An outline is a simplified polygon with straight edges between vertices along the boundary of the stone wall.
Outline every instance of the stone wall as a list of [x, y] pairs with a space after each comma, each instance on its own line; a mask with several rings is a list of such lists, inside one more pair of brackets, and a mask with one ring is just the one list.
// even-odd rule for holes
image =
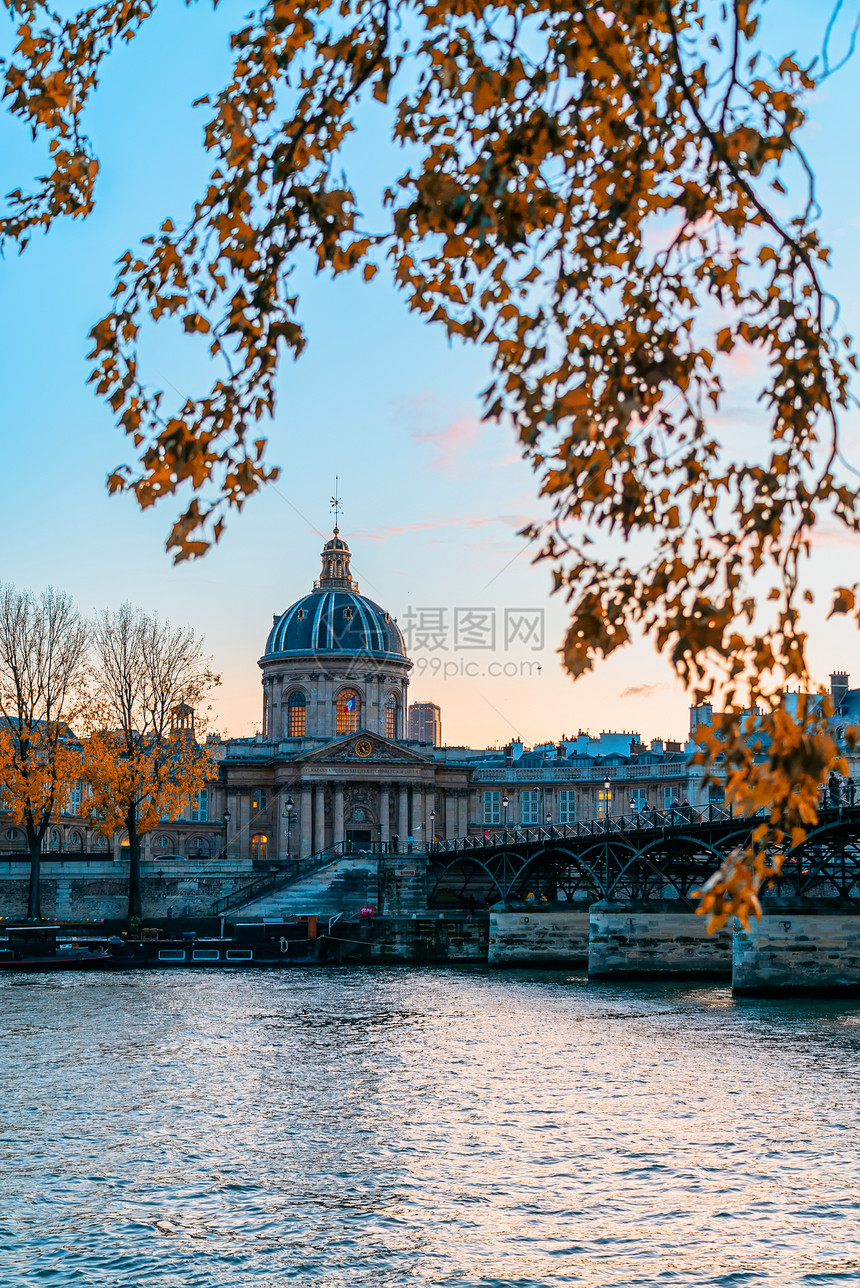
[[378, 860], [378, 912], [393, 917], [427, 912], [427, 856], [420, 854], [381, 855]]
[[845, 991], [860, 992], [860, 909], [853, 913], [842, 907], [836, 910], [784, 908], [777, 910], [767, 908], [762, 919], [751, 921], [749, 932], [739, 928], [734, 932], [732, 988], [739, 993], [760, 994]]
[[[128, 898], [128, 876], [117, 864], [92, 865], [91, 871], [78, 873], [56, 872], [57, 864], [44, 873], [40, 882], [43, 919], [73, 920], [120, 920], [126, 918]], [[222, 872], [204, 873], [189, 871], [185, 867], [181, 870], [164, 868], [155, 873], [143, 872], [141, 880], [141, 892], [144, 918], [166, 919], [208, 916], [216, 900], [248, 882], [248, 873]], [[11, 874], [0, 873], [0, 917], [9, 920], [26, 917], [29, 879], [24, 872]]]
[[588, 961], [588, 976], [626, 978], [639, 976], [655, 978], [690, 975], [705, 977], [730, 977], [732, 969], [732, 933], [725, 929], [712, 935], [707, 934], [706, 918], [697, 916], [692, 908], [677, 902], [616, 904], [596, 903], [591, 907]]
[[[470, 920], [467, 916], [431, 915], [426, 914], [422, 917], [376, 917], [363, 920], [359, 932], [367, 948], [357, 959], [380, 963], [426, 964], [453, 963], [485, 964], [487, 960], [488, 934], [488, 917], [476, 915]], [[333, 927], [333, 935], [338, 935], [337, 927]]]
[[531, 904], [520, 907], [491, 909], [489, 921], [488, 961], [491, 966], [515, 966], [584, 967], [588, 960], [589, 932], [589, 913], [587, 909], [574, 910], [564, 906], [546, 907]]

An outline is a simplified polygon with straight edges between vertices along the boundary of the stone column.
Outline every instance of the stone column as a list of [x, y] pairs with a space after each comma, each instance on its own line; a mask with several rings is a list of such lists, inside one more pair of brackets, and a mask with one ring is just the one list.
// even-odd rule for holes
[[334, 788], [333, 833], [333, 843], [337, 844], [344, 841], [344, 790], [342, 784], [337, 783]]
[[318, 852], [324, 849], [326, 844], [325, 829], [325, 787], [323, 783], [319, 782], [314, 785], [315, 799], [315, 809], [314, 832], [312, 847], [312, 852]]
[[457, 834], [457, 796], [455, 792], [447, 790], [442, 793], [444, 820], [444, 836], [446, 840], [454, 840]]
[[304, 783], [301, 788], [301, 815], [299, 844], [295, 846], [296, 853], [303, 858], [312, 853], [312, 792], [310, 784]]
[[251, 862], [251, 853], [250, 840], [252, 833], [250, 825], [250, 798], [247, 792], [237, 794], [234, 830], [233, 859], [237, 862]]
[[416, 785], [413, 789], [412, 812], [412, 832], [416, 848], [419, 852], [424, 848], [426, 840], [426, 821], [424, 787]]
[[462, 838], [466, 836], [468, 831], [468, 814], [469, 798], [468, 791], [459, 791], [457, 797], [457, 836]]
[[379, 815], [380, 831], [379, 835], [381, 842], [386, 846], [390, 839], [389, 818], [389, 787], [386, 785], [380, 788], [379, 809]]
[[398, 788], [398, 808], [397, 831], [401, 850], [405, 848], [409, 832], [408, 803], [408, 788], [406, 784], [401, 783]]

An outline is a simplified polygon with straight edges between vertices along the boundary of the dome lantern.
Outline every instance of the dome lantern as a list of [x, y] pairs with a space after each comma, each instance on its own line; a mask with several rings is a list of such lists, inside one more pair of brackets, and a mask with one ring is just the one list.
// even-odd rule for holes
[[314, 583], [314, 590], [331, 589], [340, 589], [358, 592], [358, 583], [351, 577], [350, 560], [350, 552], [346, 543], [339, 536], [339, 527], [335, 526], [333, 539], [326, 543], [322, 552], [322, 569], [320, 578]]

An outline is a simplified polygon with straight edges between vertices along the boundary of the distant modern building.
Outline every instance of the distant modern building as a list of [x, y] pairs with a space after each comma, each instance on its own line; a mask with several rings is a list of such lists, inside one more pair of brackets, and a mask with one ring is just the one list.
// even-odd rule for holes
[[437, 747], [442, 744], [441, 717], [441, 710], [439, 706], [433, 703], [426, 702], [411, 704], [408, 709], [408, 738], [412, 740]]

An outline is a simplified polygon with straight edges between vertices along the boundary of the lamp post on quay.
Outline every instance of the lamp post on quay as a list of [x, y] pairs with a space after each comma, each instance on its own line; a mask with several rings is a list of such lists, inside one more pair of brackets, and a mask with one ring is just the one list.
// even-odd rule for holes
[[292, 798], [288, 796], [283, 807], [283, 815], [286, 820], [287, 826], [286, 830], [287, 850], [287, 858], [291, 860], [291, 829], [294, 806], [294, 802]]
[[428, 844], [435, 842], [436, 837], [435, 834], [435, 822], [436, 812], [434, 808], [429, 812], [430, 828], [430, 834], [428, 838]]
[[503, 797], [502, 804], [504, 813], [503, 817], [504, 835], [504, 839], [507, 840], [508, 811], [509, 803], [510, 803], [507, 794]]
[[225, 809], [222, 815], [225, 835], [224, 854], [225, 861], [228, 857], [228, 827], [231, 817], [231, 813], [229, 809]]
[[604, 813], [606, 826], [608, 831], [611, 814], [611, 780], [607, 777], [604, 782]]

